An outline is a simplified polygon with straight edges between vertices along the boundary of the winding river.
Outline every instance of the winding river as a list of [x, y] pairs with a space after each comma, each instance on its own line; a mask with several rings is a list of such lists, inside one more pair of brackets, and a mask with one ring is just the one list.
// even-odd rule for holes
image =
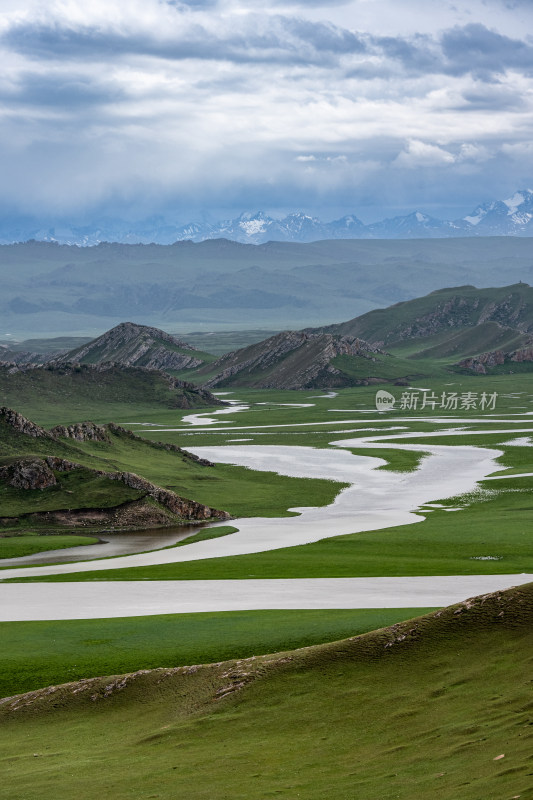
[[[395, 442], [382, 442], [383, 436], [332, 440], [329, 448], [241, 445], [188, 448], [197, 455], [213, 460], [297, 477], [327, 478], [349, 484], [328, 507], [292, 508], [298, 515], [280, 518], [245, 518], [232, 522], [238, 533], [181, 547], [127, 555], [112, 559], [2, 570], [0, 579], [48, 575], [201, 560], [296, 546], [333, 536], [419, 522], [424, 519], [423, 505], [475, 490], [479, 481], [501, 468], [495, 461], [501, 451], [482, 447], [426, 444], [400, 441], [425, 434], [395, 433]], [[533, 575], [478, 575], [474, 576], [432, 576], [428, 577], [217, 581], [132, 581], [45, 584], [0, 584], [0, 619], [63, 619], [260, 608], [340, 608], [441, 606], [477, 594], [531, 581]], [[381, 458], [352, 454], [348, 448], [395, 448], [424, 453], [417, 470], [401, 473], [377, 469], [385, 463]], [[449, 430], [427, 436], [450, 435]]]

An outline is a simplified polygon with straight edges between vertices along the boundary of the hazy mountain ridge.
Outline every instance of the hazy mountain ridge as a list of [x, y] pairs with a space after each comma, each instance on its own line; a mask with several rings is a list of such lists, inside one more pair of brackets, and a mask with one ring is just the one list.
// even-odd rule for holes
[[[522, 280], [533, 283], [533, 264], [530, 239], [520, 237], [381, 240], [341, 239], [307, 243], [271, 242], [260, 245], [241, 244], [227, 239], [160, 245], [102, 244], [88, 248], [40, 242], [0, 246], [0, 269], [4, 279], [0, 308], [6, 345], [11, 338], [59, 337], [66, 332], [71, 336], [94, 337], [128, 319], [165, 330], [212, 330], [243, 328], [298, 329], [350, 319], [372, 309], [416, 297], [439, 288], [467, 283], [484, 286], [510, 284]], [[58, 349], [65, 349], [59, 338]]]
[[129, 223], [120, 219], [106, 219], [91, 225], [82, 226], [71, 224], [44, 227], [28, 220], [7, 221], [0, 225], [0, 243], [7, 244], [31, 239], [83, 246], [91, 246], [102, 242], [171, 244], [180, 241], [200, 242], [211, 239], [225, 238], [242, 243], [262, 244], [268, 241], [295, 242], [309, 242], [323, 239], [428, 238], [467, 236], [533, 236], [533, 192], [523, 188], [506, 200], [494, 200], [479, 205], [469, 214], [456, 220], [440, 220], [418, 211], [369, 224], [365, 224], [353, 214], [348, 214], [339, 219], [328, 222], [301, 212], [294, 212], [281, 219], [276, 219], [260, 211], [256, 213], [244, 212], [237, 218], [213, 222], [196, 221], [181, 225], [172, 224], [161, 217], [154, 217], [135, 223]]

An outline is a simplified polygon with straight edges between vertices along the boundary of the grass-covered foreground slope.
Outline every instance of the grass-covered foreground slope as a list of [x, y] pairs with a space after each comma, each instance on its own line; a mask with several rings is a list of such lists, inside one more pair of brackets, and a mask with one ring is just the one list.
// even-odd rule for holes
[[196, 800], [257, 800], [270, 797], [350, 800], [361, 797], [367, 800], [471, 800], [528, 797], [531, 785], [531, 660], [533, 656], [533, 589], [532, 585], [471, 600], [427, 616], [342, 641], [274, 655], [202, 666], [169, 668], [80, 682], [17, 697], [2, 705], [3, 798], [51, 798], [111, 796], [117, 800], [157, 797], [163, 800], [183, 796]]
[[239, 611], [82, 620], [15, 622], [0, 622], [2, 649], [0, 656], [0, 698], [64, 682], [143, 669], [212, 662], [280, 651], [331, 641], [388, 626], [423, 613], [427, 609], [402, 608], [396, 609], [296, 610]]

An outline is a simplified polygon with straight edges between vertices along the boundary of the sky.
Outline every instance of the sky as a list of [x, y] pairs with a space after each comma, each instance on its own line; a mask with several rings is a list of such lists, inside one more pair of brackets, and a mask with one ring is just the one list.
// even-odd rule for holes
[[0, 211], [5, 218], [26, 215], [41, 219], [90, 222], [108, 215], [136, 221], [156, 214], [176, 222], [226, 217], [260, 209], [277, 216], [299, 209], [328, 220], [354, 212], [365, 222], [418, 209], [441, 218], [457, 218], [481, 202], [508, 197], [517, 189], [533, 187], [533, 2], [528, 0], [472, 0], [460, 2], [417, 0], [262, 0], [47, 0], [0, 0], [0, 171]]

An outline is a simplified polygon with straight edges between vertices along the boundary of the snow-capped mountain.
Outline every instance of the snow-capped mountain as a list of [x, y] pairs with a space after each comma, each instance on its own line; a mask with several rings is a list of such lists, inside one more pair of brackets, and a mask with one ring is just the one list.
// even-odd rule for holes
[[352, 214], [330, 222], [323, 222], [318, 218], [299, 212], [292, 213], [281, 219], [276, 219], [261, 212], [245, 212], [236, 218], [213, 223], [197, 221], [178, 226], [158, 215], [134, 224], [118, 219], [105, 219], [92, 226], [59, 225], [55, 227], [44, 227], [26, 220], [0, 220], [0, 244], [4, 244], [32, 239], [84, 246], [94, 245], [101, 242], [169, 244], [180, 241], [200, 242], [210, 239], [224, 238], [246, 244], [261, 244], [268, 241], [307, 242], [328, 239], [377, 239], [442, 238], [472, 236], [533, 236], [533, 191], [521, 190], [505, 200], [496, 200], [479, 205], [468, 215], [460, 219], [444, 221], [429, 216], [419, 211], [366, 225]]
[[366, 227], [367, 236], [364, 238], [368, 238], [368, 234], [373, 238], [429, 238], [442, 236], [443, 225], [447, 224], [418, 211], [405, 216], [400, 216], [372, 224]]
[[462, 220], [466, 228], [474, 228], [473, 235], [533, 235], [533, 192], [529, 190], [522, 190], [516, 192], [512, 197], [502, 201], [495, 201], [478, 206], [473, 212]]

